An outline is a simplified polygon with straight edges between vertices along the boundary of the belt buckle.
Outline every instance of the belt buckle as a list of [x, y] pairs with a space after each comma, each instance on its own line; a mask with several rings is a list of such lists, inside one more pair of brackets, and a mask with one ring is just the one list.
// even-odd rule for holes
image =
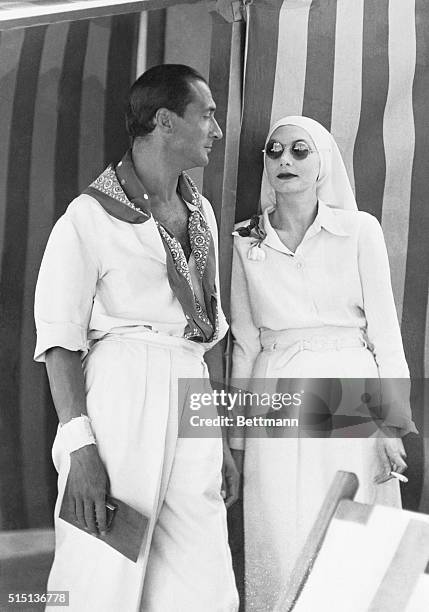
[[309, 350], [318, 351], [322, 351], [327, 348], [328, 344], [328, 338], [325, 336], [317, 335], [319, 336], [313, 336], [310, 341], [311, 345], [311, 349]]

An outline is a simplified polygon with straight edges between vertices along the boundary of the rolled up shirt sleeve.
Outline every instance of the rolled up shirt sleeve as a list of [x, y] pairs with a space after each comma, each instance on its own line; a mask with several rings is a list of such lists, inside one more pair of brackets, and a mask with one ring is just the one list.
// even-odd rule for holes
[[60, 218], [54, 227], [48, 241], [39, 272], [35, 296], [35, 318], [37, 338], [34, 360], [44, 363], [46, 350], [58, 346], [73, 351], [81, 351], [84, 357], [88, 349], [87, 334], [99, 273], [88, 234], [78, 216], [74, 214], [73, 203], [64, 216]]

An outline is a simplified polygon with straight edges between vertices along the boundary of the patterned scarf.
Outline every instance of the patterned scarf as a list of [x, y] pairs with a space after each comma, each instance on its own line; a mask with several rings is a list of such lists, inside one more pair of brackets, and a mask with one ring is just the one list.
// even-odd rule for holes
[[[203, 213], [202, 198], [191, 178], [184, 171], [179, 178], [178, 187], [180, 195], [191, 210], [188, 222], [189, 239], [196, 266], [200, 291], [197, 294], [204, 296], [204, 303], [200, 303], [194, 290], [188, 263], [180, 243], [168, 230], [155, 220], [165, 250], [168, 280], [172, 291], [180, 303], [187, 321], [184, 337], [195, 342], [210, 342], [216, 340], [219, 329], [216, 284], [216, 265], [213, 239], [208, 225]], [[107, 213], [122, 221], [135, 224], [145, 223], [151, 217], [150, 206], [150, 197], [136, 174], [130, 150], [129, 150], [115, 168], [112, 163], [84, 192], [97, 200]]]

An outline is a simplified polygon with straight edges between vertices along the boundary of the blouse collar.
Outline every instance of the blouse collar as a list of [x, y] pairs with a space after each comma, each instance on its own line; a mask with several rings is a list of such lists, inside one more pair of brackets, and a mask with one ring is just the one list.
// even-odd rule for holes
[[[318, 211], [316, 217], [311, 225], [306, 232], [302, 242], [306, 241], [324, 229], [330, 233], [339, 236], [350, 236], [345, 230], [338, 215], [323, 201], [319, 200], [318, 205]], [[276, 207], [272, 206], [265, 209], [262, 215], [262, 225], [267, 237], [262, 241], [268, 246], [284, 253], [290, 254], [293, 252], [284, 245], [276, 231], [271, 225], [269, 215]]]

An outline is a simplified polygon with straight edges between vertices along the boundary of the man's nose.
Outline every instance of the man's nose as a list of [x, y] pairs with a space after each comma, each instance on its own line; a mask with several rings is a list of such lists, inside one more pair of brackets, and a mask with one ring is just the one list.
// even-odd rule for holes
[[214, 117], [213, 116], [212, 123], [212, 132], [213, 138], [217, 139], [221, 139], [223, 136], [223, 134], [221, 129], [218, 123]]

